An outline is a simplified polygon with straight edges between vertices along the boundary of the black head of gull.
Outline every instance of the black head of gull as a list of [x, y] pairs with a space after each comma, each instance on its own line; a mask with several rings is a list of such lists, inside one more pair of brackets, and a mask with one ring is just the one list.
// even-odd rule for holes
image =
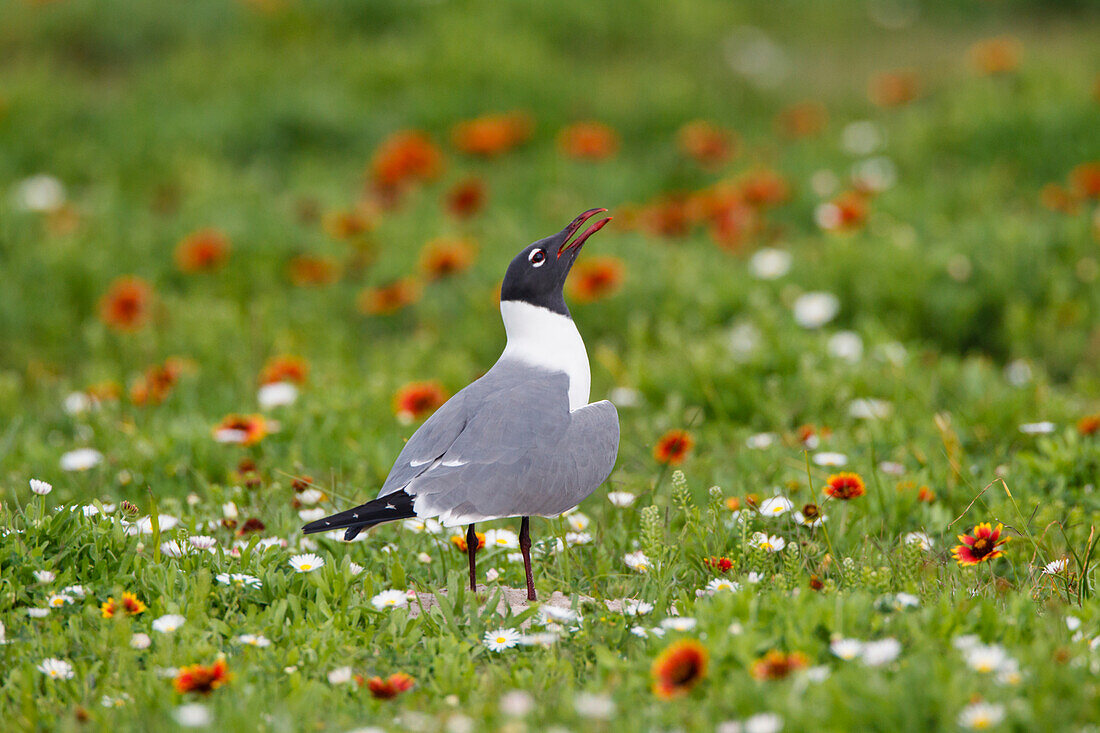
[[568, 275], [585, 241], [610, 221], [610, 217], [599, 220], [574, 239], [569, 241], [587, 221], [596, 215], [608, 211], [602, 207], [583, 212], [559, 233], [533, 243], [525, 248], [511, 261], [504, 278], [501, 291], [501, 300], [524, 302], [569, 317], [569, 312], [564, 299], [563, 288]]

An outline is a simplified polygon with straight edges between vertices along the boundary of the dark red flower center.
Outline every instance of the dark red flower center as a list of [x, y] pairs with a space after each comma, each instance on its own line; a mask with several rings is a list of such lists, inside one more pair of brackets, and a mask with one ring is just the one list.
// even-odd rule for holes
[[974, 556], [978, 558], [983, 557], [988, 554], [993, 550], [993, 544], [985, 537], [976, 539], [974, 543], [971, 547], [971, 551]]

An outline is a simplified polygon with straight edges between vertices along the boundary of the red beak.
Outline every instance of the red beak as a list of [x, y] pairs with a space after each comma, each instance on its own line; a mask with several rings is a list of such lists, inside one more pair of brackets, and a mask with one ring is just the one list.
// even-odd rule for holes
[[607, 212], [605, 208], [595, 208], [587, 211], [577, 216], [565, 230], [563, 243], [558, 250], [557, 256], [559, 257], [565, 252], [572, 249], [579, 249], [587, 239], [611, 221], [611, 217], [604, 218], [593, 224], [571, 242], [569, 240], [580, 228], [586, 222], [597, 214]]

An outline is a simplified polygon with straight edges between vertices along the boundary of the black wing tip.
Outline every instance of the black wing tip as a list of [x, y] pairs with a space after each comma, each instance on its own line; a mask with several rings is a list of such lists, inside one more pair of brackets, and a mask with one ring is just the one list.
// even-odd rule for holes
[[302, 533], [308, 534], [345, 529], [344, 541], [351, 541], [364, 529], [386, 522], [415, 517], [412, 496], [402, 490], [381, 497], [354, 508], [308, 523], [302, 527]]

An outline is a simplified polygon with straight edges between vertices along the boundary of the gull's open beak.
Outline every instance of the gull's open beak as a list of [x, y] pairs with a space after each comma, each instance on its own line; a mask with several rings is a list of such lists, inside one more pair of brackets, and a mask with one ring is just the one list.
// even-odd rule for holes
[[597, 232], [610, 221], [611, 217], [604, 218], [593, 224], [571, 242], [569, 240], [587, 221], [597, 214], [607, 212], [605, 208], [597, 208], [586, 211], [575, 218], [571, 223], [559, 236], [563, 235], [563, 242], [556, 255], [560, 258], [567, 250], [579, 250], [588, 238]]

